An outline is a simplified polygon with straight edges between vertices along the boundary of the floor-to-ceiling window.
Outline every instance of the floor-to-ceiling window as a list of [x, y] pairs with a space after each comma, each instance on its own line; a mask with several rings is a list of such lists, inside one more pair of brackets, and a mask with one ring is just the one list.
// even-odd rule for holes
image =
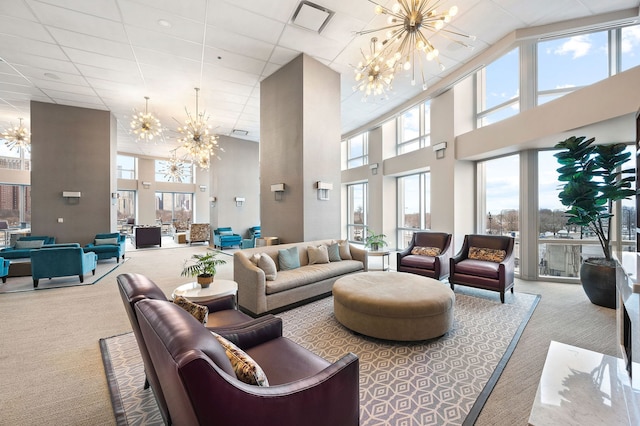
[[192, 220], [193, 214], [193, 194], [189, 193], [163, 192], [156, 192], [156, 216], [158, 223], [165, 224], [170, 224], [175, 221], [188, 222]]
[[431, 174], [426, 172], [397, 178], [398, 210], [398, 226], [397, 233], [398, 249], [406, 248], [410, 242], [414, 231], [419, 230], [427, 230], [431, 228], [430, 198]]
[[625, 27], [620, 30], [620, 54], [621, 70], [624, 71], [636, 66], [640, 65], [640, 25], [636, 25], [634, 26]]
[[519, 221], [520, 203], [520, 156], [516, 154], [480, 162], [478, 169], [483, 176], [478, 177], [485, 183], [481, 191], [484, 209], [482, 215], [484, 219], [482, 225], [486, 234], [495, 235], [511, 236], [515, 238], [514, 250], [516, 262], [516, 272], [519, 272], [520, 260], [520, 225]]
[[125, 221], [131, 218], [135, 218], [136, 210], [136, 191], [130, 190], [119, 190], [118, 193], [118, 204], [117, 217], [119, 221]]
[[365, 237], [365, 230], [367, 223], [367, 183], [358, 183], [347, 185], [347, 230], [348, 240], [352, 242], [362, 242]]

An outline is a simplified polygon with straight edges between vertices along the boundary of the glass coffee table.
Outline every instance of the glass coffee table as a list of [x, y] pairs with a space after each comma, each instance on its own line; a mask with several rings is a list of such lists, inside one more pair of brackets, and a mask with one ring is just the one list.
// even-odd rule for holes
[[215, 278], [208, 288], [203, 288], [196, 282], [192, 282], [184, 284], [176, 288], [171, 295], [172, 299], [178, 296], [182, 296], [193, 302], [197, 302], [205, 300], [209, 300], [218, 297], [229, 295], [233, 295], [237, 302], [237, 291], [238, 287], [236, 281]]

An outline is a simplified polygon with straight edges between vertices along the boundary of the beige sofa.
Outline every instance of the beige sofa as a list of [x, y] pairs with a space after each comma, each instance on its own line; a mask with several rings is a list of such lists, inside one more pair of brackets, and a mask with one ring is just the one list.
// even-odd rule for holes
[[[307, 247], [333, 244], [336, 240], [319, 240], [315, 241], [268, 246], [242, 250], [234, 253], [234, 279], [238, 284], [238, 304], [242, 310], [255, 316], [274, 311], [330, 293], [334, 282], [339, 278], [348, 274], [367, 270], [367, 260], [366, 251], [352, 245], [348, 245], [352, 259], [319, 264], [309, 264]], [[297, 245], [300, 262], [300, 268], [282, 271], [278, 262], [278, 254], [280, 249], [288, 249]], [[276, 280], [267, 280], [264, 271], [249, 260], [253, 255], [264, 253], [273, 259], [277, 269]]]

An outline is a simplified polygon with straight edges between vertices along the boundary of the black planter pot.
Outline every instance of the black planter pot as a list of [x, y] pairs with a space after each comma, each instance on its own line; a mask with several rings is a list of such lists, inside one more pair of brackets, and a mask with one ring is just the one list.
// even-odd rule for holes
[[581, 264], [580, 273], [580, 279], [584, 290], [587, 296], [592, 303], [601, 306], [614, 309], [616, 308], [616, 272], [615, 263], [612, 265], [605, 265], [601, 263], [594, 263], [587, 260]]

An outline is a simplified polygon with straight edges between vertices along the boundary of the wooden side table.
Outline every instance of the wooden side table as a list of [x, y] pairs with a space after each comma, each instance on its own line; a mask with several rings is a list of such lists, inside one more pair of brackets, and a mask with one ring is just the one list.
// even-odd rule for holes
[[[383, 271], [387, 271], [389, 270], [390, 260], [390, 251], [388, 250], [378, 250], [374, 251], [370, 250], [367, 250], [367, 256], [370, 257], [381, 257], [382, 261], [382, 268], [377, 270]], [[370, 271], [375, 270], [377, 269], [371, 269], [370, 265], [367, 270]], [[386, 260], [386, 267], [385, 264], [385, 258]]]
[[261, 238], [256, 238], [255, 246], [258, 247], [276, 245], [280, 244], [279, 243], [279, 238], [277, 237], [259, 237]]

